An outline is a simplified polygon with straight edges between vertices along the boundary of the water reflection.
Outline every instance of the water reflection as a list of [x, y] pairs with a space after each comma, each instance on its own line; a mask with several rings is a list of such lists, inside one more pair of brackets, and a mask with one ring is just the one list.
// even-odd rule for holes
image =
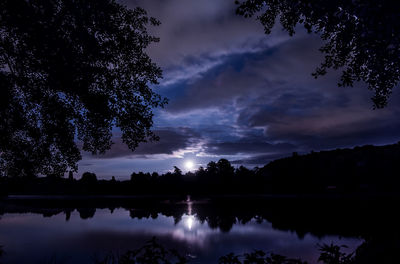
[[165, 200], [99, 201], [9, 201], [0, 203], [0, 245], [4, 245], [6, 263], [29, 263], [33, 259], [40, 263], [50, 256], [56, 255], [60, 260], [65, 258], [65, 263], [89, 263], [94, 253], [99, 255], [112, 251], [120, 252], [139, 247], [153, 236], [157, 237], [161, 243], [181, 251], [194, 258], [194, 263], [215, 263], [219, 256], [232, 252], [240, 253], [261, 249], [292, 257], [300, 257], [315, 264], [318, 254], [316, 247], [317, 243], [329, 243], [348, 244], [353, 249], [369, 238], [387, 234], [399, 234], [397, 224], [400, 218], [391, 210], [383, 210], [381, 204], [368, 201], [367, 206], [355, 205], [349, 202], [343, 203], [333, 203], [323, 202], [325, 207], [321, 207], [320, 201], [308, 202], [280, 201], [198, 200], [186, 199], [182, 201]]
[[186, 205], [187, 203], [187, 211], [188, 215], [186, 215], [182, 216], [183, 219], [187, 228], [187, 229], [191, 231], [193, 227], [196, 223], [196, 219], [194, 215], [192, 215], [192, 207], [193, 203], [190, 198], [190, 196], [187, 196]]
[[195, 220], [195, 217], [192, 215], [186, 215], [184, 216], [183, 217], [183, 218], [187, 228], [188, 229], [191, 231]]

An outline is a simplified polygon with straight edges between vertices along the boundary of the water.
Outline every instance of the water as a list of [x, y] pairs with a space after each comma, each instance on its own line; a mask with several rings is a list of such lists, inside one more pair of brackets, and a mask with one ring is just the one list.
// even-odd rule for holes
[[63, 205], [60, 209], [53, 206], [38, 206], [39, 202], [27, 205], [15, 204], [3, 206], [0, 222], [0, 242], [6, 254], [0, 259], [5, 263], [93, 263], [94, 259], [101, 259], [107, 253], [121, 254], [127, 250], [138, 248], [151, 238], [155, 236], [159, 242], [169, 248], [177, 249], [183, 254], [191, 258], [191, 263], [218, 263], [218, 258], [231, 252], [239, 254], [257, 249], [293, 257], [299, 257], [312, 263], [316, 263], [319, 255], [316, 245], [326, 243], [345, 244], [349, 246], [348, 252], [354, 249], [364, 241], [359, 237], [343, 237], [334, 234], [316, 235], [311, 232], [300, 232], [283, 228], [278, 228], [264, 217], [248, 213], [235, 215], [227, 212], [224, 208], [235, 208], [235, 206], [215, 206], [205, 202], [188, 201], [177, 203], [173, 202], [153, 203], [137, 203], [131, 207], [109, 208], [76, 207]]

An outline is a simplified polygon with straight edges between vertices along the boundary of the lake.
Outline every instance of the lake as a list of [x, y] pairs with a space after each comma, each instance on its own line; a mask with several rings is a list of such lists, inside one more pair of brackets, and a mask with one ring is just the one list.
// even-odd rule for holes
[[[101, 259], [107, 253], [121, 254], [128, 250], [138, 248], [153, 237], [161, 244], [169, 248], [177, 249], [181, 254], [191, 258], [190, 263], [218, 263], [218, 258], [231, 252], [239, 254], [257, 249], [306, 260], [310, 263], [316, 263], [319, 255], [317, 244], [336, 244], [349, 246], [347, 252], [354, 251], [364, 240], [365, 233], [374, 229], [369, 222], [352, 225], [358, 221], [354, 218], [347, 220], [348, 226], [338, 219], [348, 215], [345, 208], [342, 217], [328, 205], [328, 209], [311, 215], [311, 209], [319, 207], [309, 200], [301, 202], [300, 206], [296, 200], [276, 201], [258, 201], [242, 199], [155, 199], [117, 199], [10, 199], [1, 203], [0, 210], [0, 242], [5, 252], [1, 260], [5, 263], [94, 263], [94, 259]], [[359, 209], [353, 208], [356, 214]]]

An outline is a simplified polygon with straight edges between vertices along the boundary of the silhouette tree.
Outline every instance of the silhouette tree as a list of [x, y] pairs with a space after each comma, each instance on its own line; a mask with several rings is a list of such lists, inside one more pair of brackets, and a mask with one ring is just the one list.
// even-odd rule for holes
[[157, 172], [153, 172], [151, 175], [151, 179], [154, 181], [158, 179], [159, 175]]
[[213, 178], [217, 175], [218, 171], [217, 163], [213, 161], [212, 161], [207, 164], [207, 166], [206, 171], [207, 175], [209, 178]]
[[71, 171], [69, 171], [68, 178], [69, 181], [73, 181], [74, 177], [73, 179], [73, 172]]
[[88, 172], [84, 172], [81, 177], [80, 181], [88, 184], [93, 184], [97, 182], [97, 177], [95, 173]]
[[235, 174], [238, 181], [243, 182], [250, 181], [250, 179], [249, 179], [253, 174], [253, 172], [247, 168], [243, 166], [240, 166], [239, 168], [235, 170]]
[[319, 50], [325, 54], [325, 59], [312, 75], [316, 77], [326, 74], [328, 69], [343, 69], [339, 86], [352, 86], [355, 81], [365, 81], [370, 89], [376, 92], [372, 99], [375, 107], [380, 108], [386, 106], [388, 98], [394, 86], [399, 82], [400, 74], [400, 1], [350, 0], [326, 1], [320, 0], [315, 1], [299, 0], [247, 0], [245, 1], [236, 1], [239, 6], [236, 13], [248, 17], [258, 14], [258, 19], [264, 27], [266, 35], [270, 33], [277, 19], [290, 36], [295, 34], [297, 24], [303, 24], [307, 31], [319, 34], [325, 43]]
[[174, 175], [179, 176], [179, 177], [182, 176], [182, 170], [176, 166], [174, 166]]
[[347, 254], [341, 251], [342, 248], [347, 248], [347, 246], [340, 246], [332, 244], [331, 245], [323, 244], [324, 245], [319, 245], [319, 251], [321, 252], [320, 256], [318, 260], [324, 263], [333, 264], [349, 264], [354, 263], [354, 258], [353, 253]]
[[145, 51], [149, 44], [159, 41], [147, 32], [147, 26], [160, 24], [156, 19], [148, 17], [142, 8], [129, 9], [113, 0], [67, 0], [5, 0], [0, 2], [0, 173], [4, 175], [61, 175], [68, 169], [76, 171], [77, 167], [76, 163], [81, 157], [76, 139], [82, 142], [82, 149], [94, 153], [102, 153], [111, 147], [112, 127], [119, 127], [122, 132], [122, 139], [133, 151], [142, 142], [158, 139], [150, 129], [152, 125], [152, 108], [165, 106], [166, 100], [149, 88], [149, 84], [156, 84], [161, 76], [161, 69], [153, 63]]
[[224, 159], [220, 159], [217, 163], [218, 174], [220, 179], [225, 183], [225, 184], [230, 182], [233, 180], [234, 174], [235, 169], [234, 168], [228, 160]]
[[146, 185], [149, 184], [151, 177], [147, 172], [146, 174], [142, 172], [137, 173], [133, 172], [131, 175], [130, 181], [137, 187], [141, 187], [141, 188]]
[[77, 208], [77, 210], [81, 219], [88, 219], [93, 218], [96, 212], [96, 208]]

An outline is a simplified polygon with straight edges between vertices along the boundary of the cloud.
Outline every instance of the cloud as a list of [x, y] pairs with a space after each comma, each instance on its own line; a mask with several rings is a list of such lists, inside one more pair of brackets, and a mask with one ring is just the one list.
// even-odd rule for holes
[[235, 14], [236, 6], [233, 1], [197, 0], [172, 0], [166, 1], [160, 0], [156, 1], [140, 0], [129, 0], [125, 2], [130, 7], [140, 6], [147, 10], [150, 15], [155, 17], [160, 20], [162, 24], [159, 27], [153, 28], [153, 33], [160, 38], [160, 42], [150, 47], [149, 53], [163, 68], [167, 68], [172, 65], [181, 65], [184, 60], [188, 57], [201, 57], [205, 55], [213, 57], [228, 53], [241, 51], [253, 47], [261, 41], [264, 41], [271, 45], [278, 43], [282, 38], [287, 38], [287, 34], [281, 32], [277, 32], [275, 37], [267, 40], [264, 35], [263, 28], [254, 18], [250, 19], [245, 19]]
[[239, 165], [247, 166], [252, 167], [256, 165], [261, 166], [263, 166], [274, 160], [285, 157], [289, 156], [293, 153], [279, 153], [277, 154], [256, 155], [249, 158], [239, 159], [241, 160], [235, 160], [231, 161], [232, 164]]
[[[255, 52], [250, 52], [239, 54], [231, 54], [225, 56], [222, 63], [206, 72], [202, 73], [202, 77], [191, 82], [182, 84], [183, 89], [178, 96], [172, 98], [166, 110], [175, 113], [191, 111], [202, 108], [217, 107], [221, 108], [227, 105], [235, 105], [243, 102], [247, 103], [245, 99], [250, 97], [259, 98], [260, 96], [271, 97], [278, 95], [285, 89], [294, 89], [305, 84], [309, 85], [310, 82], [313, 88], [318, 83], [312, 78], [311, 73], [318, 64], [318, 62], [309, 62], [308, 65], [304, 65], [304, 61], [310, 58], [319, 58], [318, 49], [320, 45], [320, 41], [307, 35], [299, 34], [294, 40], [283, 43], [278, 47], [266, 47]], [[305, 46], [301, 57], [294, 52], [300, 46]]]
[[221, 64], [223, 59], [216, 57], [218, 58], [187, 58], [182, 61], [180, 65], [174, 65], [168, 68], [168, 70], [164, 72], [164, 78], [161, 83], [161, 86], [168, 86], [176, 84], [182, 82], [193, 82], [198, 79], [204, 74], [213, 68]]
[[122, 142], [122, 139], [118, 137], [113, 139], [114, 144], [112, 146], [106, 153], [102, 155], [93, 156], [87, 152], [86, 155], [88, 157], [93, 157], [102, 159], [106, 159], [126, 157], [134, 157], [147, 158], [147, 156], [155, 155], [160, 154], [171, 155], [176, 152], [180, 152], [186, 149], [191, 149], [193, 145], [194, 145], [200, 141], [199, 135], [190, 128], [182, 127], [175, 128], [169, 128], [159, 129], [154, 131], [155, 134], [160, 137], [159, 141], [143, 143], [139, 144], [138, 148], [133, 152], [128, 148], [126, 144]]
[[395, 105], [382, 110], [373, 110], [369, 107], [368, 102], [358, 103], [359, 98], [353, 98], [357, 95], [344, 95], [343, 99], [339, 96], [332, 96], [332, 94], [312, 94], [297, 92], [285, 93], [266, 104], [248, 104], [242, 111], [239, 116], [238, 121], [241, 125], [256, 128], [264, 127], [266, 139], [272, 141], [280, 140], [302, 146], [305, 150], [312, 149], [321, 149], [352, 146], [374, 142], [375, 144], [390, 143], [399, 139], [398, 133], [400, 126], [400, 122], [397, 117], [400, 109]]
[[289, 151], [296, 149], [296, 146], [291, 144], [285, 143], [281, 143], [273, 144], [263, 141], [261, 138], [260, 141], [245, 141], [241, 140], [234, 142], [230, 142], [210, 143], [204, 148], [207, 153], [218, 155], [224, 155], [247, 154], [253, 154], [251, 155], [262, 153], [276, 153], [276, 152], [280, 153], [284, 152], [286, 153]]

